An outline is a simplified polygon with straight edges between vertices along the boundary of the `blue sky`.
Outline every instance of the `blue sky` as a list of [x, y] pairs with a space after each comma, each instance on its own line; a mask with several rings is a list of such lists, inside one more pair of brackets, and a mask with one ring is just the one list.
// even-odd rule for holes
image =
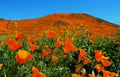
[[120, 24], [120, 0], [1, 0], [0, 3], [0, 18], [10, 19], [14, 20], [27, 19], [36, 18], [44, 16], [51, 14], [58, 13], [84, 13], [89, 14], [96, 17], [101, 18], [108, 21], [113, 23]]

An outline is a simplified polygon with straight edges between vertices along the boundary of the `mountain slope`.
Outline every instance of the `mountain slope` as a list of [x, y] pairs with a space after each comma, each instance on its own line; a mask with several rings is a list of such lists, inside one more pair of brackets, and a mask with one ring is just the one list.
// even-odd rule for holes
[[51, 29], [56, 31], [58, 34], [63, 35], [64, 35], [65, 31], [73, 32], [75, 36], [76, 35], [80, 33], [80, 30], [82, 30], [81, 34], [82, 33], [87, 32], [92, 35], [91, 36], [92, 38], [96, 37], [96, 35], [107, 36], [105, 35], [111, 36], [115, 35], [118, 30], [118, 25], [113, 24], [98, 18], [96, 18], [87, 14], [53, 14], [51, 15], [45, 16], [40, 18], [24, 20], [15, 20], [17, 21], [10, 20], [0, 21], [0, 33], [7, 33], [12, 32], [16, 30], [18, 30], [34, 37], [39, 36], [37, 37], [42, 36], [43, 36], [47, 30], [51, 30]]

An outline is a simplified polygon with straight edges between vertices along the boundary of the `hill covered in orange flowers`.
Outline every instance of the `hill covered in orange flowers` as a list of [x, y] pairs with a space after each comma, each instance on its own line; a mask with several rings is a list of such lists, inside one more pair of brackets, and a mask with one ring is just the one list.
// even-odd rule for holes
[[51, 15], [46, 16], [39, 18], [34, 19], [20, 20], [0, 20], [0, 34], [4, 34], [13, 32], [17, 30], [26, 34], [27, 35], [34, 37], [39, 37], [44, 35], [48, 30], [52, 30], [56, 31], [58, 35], [62, 35], [62, 37], [65, 33], [69, 33], [68, 34], [71, 32], [74, 34], [72, 35], [76, 35], [80, 34], [85, 33], [85, 32], [90, 34], [93, 38], [97, 36], [97, 35], [104, 36], [114, 36], [118, 30], [119, 28], [119, 26], [115, 24], [113, 24], [104, 20], [91, 16], [87, 14], [53, 14]]

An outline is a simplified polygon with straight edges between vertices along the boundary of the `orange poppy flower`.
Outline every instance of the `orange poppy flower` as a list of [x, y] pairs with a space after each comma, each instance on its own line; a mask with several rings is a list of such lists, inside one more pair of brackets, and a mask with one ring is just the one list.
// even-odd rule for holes
[[70, 77], [84, 77], [78, 74], [72, 74], [72, 76]]
[[18, 64], [22, 64], [33, 58], [34, 58], [30, 53], [24, 50], [19, 50], [16, 56], [16, 62], [17, 60]]
[[120, 42], [115, 42], [115, 44], [120, 44]]
[[85, 59], [85, 55], [88, 53], [83, 49], [80, 49], [80, 52], [78, 56], [78, 60], [80, 61]]
[[103, 70], [103, 76], [106, 77], [111, 77], [110, 74], [112, 73], [109, 71]]
[[88, 73], [88, 77], [97, 77], [95, 75], [89, 74]]
[[113, 72], [111, 72], [110, 76], [113, 77], [115, 77], [117, 73]]
[[99, 75], [96, 75], [88, 74], [88, 77], [102, 77], [102, 76], [98, 74]]
[[46, 57], [47, 56], [51, 53], [51, 49], [49, 48], [46, 50], [42, 50], [42, 58]]
[[65, 53], [72, 52], [74, 52], [78, 50], [75, 46], [76, 45], [70, 44], [65, 44], [64, 47], [64, 49], [63, 49]]
[[57, 40], [55, 44], [56, 48], [57, 48], [61, 47], [62, 43], [61, 41]]
[[6, 45], [8, 45], [9, 49], [14, 51], [15, 50], [16, 50], [23, 46], [23, 44], [19, 42], [17, 42], [17, 41], [12, 39], [8, 37], [6, 41]]
[[76, 73], [80, 73], [81, 69], [81, 67], [80, 66], [76, 66], [75, 71]]
[[39, 48], [40, 47], [34, 44], [30, 44], [31, 51], [33, 52]]
[[0, 44], [2, 44], [2, 41], [0, 39]]
[[84, 60], [83, 64], [87, 65], [88, 64], [92, 62], [88, 57], [85, 57]]
[[71, 51], [74, 52], [78, 51], [78, 49], [75, 45], [71, 44]]
[[17, 31], [14, 32], [14, 33], [16, 40], [20, 40], [24, 38], [25, 36], [25, 35]]
[[65, 44], [64, 47], [64, 49], [63, 49], [65, 53], [71, 52], [71, 44]]
[[95, 50], [95, 57], [97, 62], [101, 62], [103, 59], [104, 53], [98, 50]]
[[97, 62], [101, 62], [102, 60], [107, 59], [105, 60], [109, 59], [109, 57], [105, 57], [104, 54], [104, 52], [97, 50], [95, 50], [95, 58]]
[[3, 43], [0, 39], [0, 45], [3, 44]]
[[106, 60], [102, 60], [102, 63], [104, 67], [107, 67], [111, 65], [112, 63], [110, 61]]
[[31, 39], [33, 38], [28, 37], [28, 44], [31, 44], [37, 40]]
[[41, 72], [39, 72], [39, 70], [35, 67], [33, 65], [32, 70], [32, 76], [35, 77], [46, 77], [46, 75]]
[[76, 46], [72, 44], [72, 40], [67, 37], [65, 42], [64, 49], [63, 49], [65, 53], [78, 51], [77, 47]]
[[56, 32], [52, 30], [49, 30], [47, 35], [49, 39], [50, 38], [54, 38], [56, 36]]
[[116, 44], [120, 44], [120, 42], [116, 41], [119, 40], [117, 38], [113, 40], [113, 43]]
[[102, 72], [100, 71], [104, 70], [104, 68], [101, 64], [97, 64], [96, 63], [95, 68], [98, 72]]
[[52, 61], [54, 62], [58, 60], [58, 57], [54, 56], [52, 56]]
[[68, 44], [72, 43], [72, 40], [70, 38], [66, 37], [65, 39], [65, 43]]
[[2, 68], [3, 64], [0, 63], [0, 71]]
[[86, 55], [87, 53], [84, 49], [80, 49], [80, 56], [82, 57]]

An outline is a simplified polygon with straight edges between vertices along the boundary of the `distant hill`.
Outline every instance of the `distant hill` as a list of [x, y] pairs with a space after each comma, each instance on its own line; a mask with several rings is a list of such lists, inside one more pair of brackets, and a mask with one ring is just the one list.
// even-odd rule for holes
[[98, 35], [104, 36], [109, 35], [107, 36], [111, 36], [115, 35], [118, 30], [119, 26], [115, 24], [109, 22], [99, 18], [97, 18], [93, 16], [91, 16], [87, 14], [73, 14], [75, 13], [71, 14], [63, 14], [59, 13], [57, 14], [53, 14], [49, 15], [39, 18], [23, 20], [15, 20], [17, 21], [10, 20], [0, 21], [0, 28], [2, 28], [1, 31], [3, 28], [8, 30], [4, 31], [4, 30], [1, 32], [0, 33], [5, 33], [7, 31], [12, 32], [16, 30], [18, 30], [24, 33], [25, 33], [30, 36], [38, 36], [38, 37], [43, 35], [45, 31], [50, 30], [54, 30], [59, 34], [64, 35], [65, 31], [75, 32], [74, 33], [75, 35], [79, 34], [80, 30], [82, 30], [81, 34], [85, 32], [86, 32], [90, 33], [92, 37], [94, 37]]
[[0, 21], [3, 21], [7, 19], [1, 18], [0, 17]]

